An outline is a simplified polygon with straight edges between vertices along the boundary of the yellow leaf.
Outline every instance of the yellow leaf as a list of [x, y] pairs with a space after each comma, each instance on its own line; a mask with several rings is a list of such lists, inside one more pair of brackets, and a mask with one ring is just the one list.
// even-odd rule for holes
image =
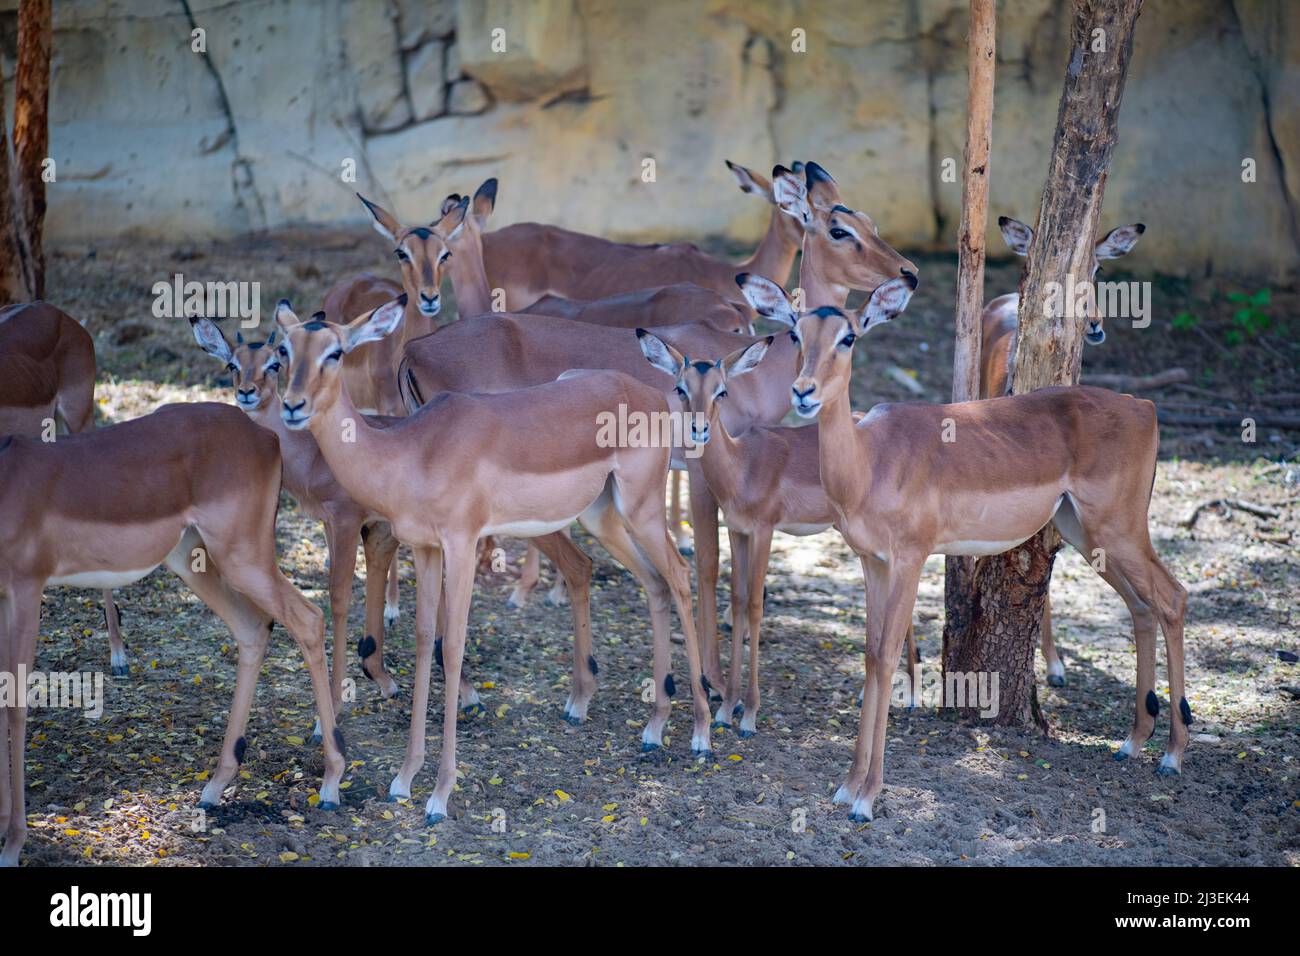
[[648, 818], [643, 816], [640, 820], [640, 825], [644, 827], [648, 824]]
[[603, 805], [602, 809], [606, 811], [612, 811], [617, 809], [618, 803], [613, 802]]
[[64, 830], [64, 835], [71, 837], [76, 837], [81, 835], [81, 831], [77, 829], [68, 828]]
[[199, 781], [207, 780], [211, 773], [208, 770], [204, 770], [195, 774], [195, 779]]
[[531, 854], [527, 852], [512, 851], [507, 853], [507, 858], [514, 860], [525, 860], [529, 859]]
[[497, 786], [501, 785], [503, 783], [503, 779], [500, 776], [490, 778], [488, 782], [490, 785]]
[[320, 797], [318, 793], [314, 794], [311, 794], [308, 798], [309, 805], [314, 806], [318, 805], [320, 801]]
[[296, 735], [290, 735], [285, 738], [288, 743], [292, 745], [299, 746], [304, 744], [304, 738]]
[[279, 854], [279, 860], [284, 863], [288, 863], [296, 861], [299, 859], [299, 855], [295, 852], [291, 851], [285, 851]]
[[571, 798], [569, 793], [558, 789], [554, 791], [556, 797], [562, 802], [567, 802]]
[[613, 823], [616, 819], [616, 815], [612, 814], [601, 817], [601, 822], [606, 823]]
[[483, 689], [494, 689], [496, 685], [494, 681], [486, 681], [481, 684]]

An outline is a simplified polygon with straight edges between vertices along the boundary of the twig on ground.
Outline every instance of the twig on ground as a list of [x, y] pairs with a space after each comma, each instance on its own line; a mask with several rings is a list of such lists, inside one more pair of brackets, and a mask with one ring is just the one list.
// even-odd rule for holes
[[1271, 507], [1236, 498], [1216, 498], [1197, 505], [1189, 515], [1180, 523], [1184, 527], [1190, 528], [1194, 526], [1200, 515], [1204, 510], [1215, 507], [1222, 506], [1250, 513], [1259, 517], [1270, 518], [1280, 517], [1281, 512]]

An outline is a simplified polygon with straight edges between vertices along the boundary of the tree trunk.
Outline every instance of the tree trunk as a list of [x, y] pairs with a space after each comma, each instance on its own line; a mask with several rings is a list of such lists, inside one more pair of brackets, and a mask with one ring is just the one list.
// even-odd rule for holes
[[28, 297], [23, 278], [17, 241], [17, 228], [14, 216], [12, 185], [9, 157], [9, 145], [5, 115], [6, 103], [3, 74], [0, 72], [0, 306], [15, 302], [25, 301]]
[[44, 296], [43, 222], [46, 209], [45, 182], [43, 178], [43, 165], [48, 155], [48, 105], [52, 36], [51, 0], [24, 0], [20, 5], [18, 29], [18, 50], [15, 91], [13, 140], [16, 170], [14, 199], [17, 213], [18, 243], [25, 285], [33, 298], [38, 299]]
[[[1078, 384], [1085, 314], [1072, 315], [1063, 305], [1074, 298], [1073, 283], [1090, 283], [1093, 250], [1124, 85], [1132, 50], [1133, 33], [1143, 0], [1072, 0], [1071, 50], [1046, 183], [1020, 289], [1019, 327], [1012, 392], [1020, 394], [1045, 386]], [[1000, 725], [1045, 724], [1038, 710], [1033, 665], [1053, 561], [1060, 540], [1051, 525], [1013, 551], [977, 562], [973, 604], [957, 621], [968, 624], [963, 633], [946, 634], [945, 667], [954, 671], [998, 674], [999, 707], [992, 721]]]
[[[983, 303], [989, 174], [996, 46], [995, 0], [969, 0], [967, 136], [964, 158], [962, 209], [958, 241], [959, 256], [955, 321], [956, 326], [952, 402], [963, 402], [978, 399], [981, 352], [980, 317]], [[970, 627], [964, 613], [969, 607], [974, 580], [975, 560], [967, 556], [948, 556], [945, 560], [945, 648], [949, 646], [949, 630]]]

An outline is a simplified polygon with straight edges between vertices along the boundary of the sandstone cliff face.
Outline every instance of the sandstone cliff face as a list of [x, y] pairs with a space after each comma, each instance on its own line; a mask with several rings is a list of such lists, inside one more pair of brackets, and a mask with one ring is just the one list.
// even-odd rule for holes
[[[751, 241], [762, 231], [767, 207], [735, 191], [724, 157], [764, 170], [777, 160], [816, 159], [838, 177], [844, 196], [873, 215], [883, 236], [902, 248], [953, 248], [961, 183], [944, 181], [944, 160], [962, 156], [965, 96], [965, 0], [663, 0], [637, 4], [612, 0], [61, 0], [55, 6], [52, 150], [59, 176], [50, 189], [49, 236], [109, 236], [128, 230], [161, 237], [224, 235], [294, 223], [365, 222], [353, 191], [371, 194], [411, 220], [432, 217], [442, 196], [495, 175], [502, 181], [496, 222], [540, 219], [617, 238], [658, 240], [720, 235]], [[1286, 279], [1300, 260], [1300, 4], [1280, 0], [1184, 0], [1148, 4], [1140, 22], [1102, 226], [1143, 219], [1151, 228], [1139, 251], [1146, 266], [1176, 274], [1243, 273]], [[1066, 56], [1068, 4], [1054, 0], [1001, 1], [990, 211], [1033, 220], [1051, 141]], [[0, 61], [11, 79], [17, 0], [0, 0]], [[1242, 162], [1254, 159], [1256, 182], [1242, 183]], [[194, 29], [203, 29], [207, 54], [192, 51]], [[648, 159], [654, 160], [655, 182], [642, 179]]]

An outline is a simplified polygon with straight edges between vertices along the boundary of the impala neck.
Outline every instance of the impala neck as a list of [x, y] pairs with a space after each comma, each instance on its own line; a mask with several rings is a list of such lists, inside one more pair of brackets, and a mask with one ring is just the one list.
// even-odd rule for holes
[[[354, 500], [381, 515], [390, 516], [386, 504], [393, 500], [394, 482], [400, 481], [400, 452], [392, 435], [370, 425], [366, 419], [354, 406], [341, 382], [337, 399], [328, 409], [316, 411], [308, 426], [329, 468], [339, 483]], [[345, 431], [353, 440], [344, 443]]]
[[783, 286], [789, 276], [799, 244], [786, 238], [779, 217], [787, 215], [774, 207], [772, 211], [767, 230], [754, 254], [745, 262], [737, 266], [738, 271], [749, 272], [769, 278]]
[[724, 404], [720, 418], [728, 427], [732, 434], [739, 435], [754, 425], [777, 425], [790, 410], [791, 386], [798, 372], [800, 356], [798, 348], [784, 331], [779, 331], [761, 365], [748, 374], [731, 382], [729, 386], [737, 399]]
[[853, 507], [862, 489], [871, 483], [872, 456], [866, 431], [859, 428], [853, 418], [848, 391], [846, 387], [841, 394], [824, 404], [818, 416], [819, 428], [819, 461], [821, 481], [828, 499], [836, 510]]
[[446, 265], [456, 295], [458, 319], [484, 314], [492, 311], [491, 291], [485, 270], [481, 239], [463, 243], [465, 249], [456, 249]]
[[804, 297], [803, 308], [810, 311], [827, 305], [842, 309], [846, 306], [850, 289], [846, 286], [832, 281], [826, 277], [817, 260], [817, 256], [811, 255], [805, 250], [801, 259], [799, 273], [799, 288], [803, 289]]
[[744, 474], [744, 467], [739, 446], [726, 427], [720, 414], [715, 416], [710, 426], [711, 434], [709, 443], [704, 447], [700, 462], [707, 483], [715, 498], [726, 508], [727, 504], [735, 500]]

